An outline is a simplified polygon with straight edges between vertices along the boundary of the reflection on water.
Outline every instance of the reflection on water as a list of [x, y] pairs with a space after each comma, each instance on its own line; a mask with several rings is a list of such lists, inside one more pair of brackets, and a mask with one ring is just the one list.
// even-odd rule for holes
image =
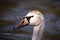
[[2, 39], [6, 40], [4, 39], [9, 40], [25, 40], [23, 39], [30, 40], [31, 39], [31, 35], [25, 34], [20, 34], [16, 33], [18, 34], [12, 33], [0, 33], [0, 39]]
[[[46, 24], [45, 29], [44, 36], [43, 34], [42, 40], [60, 40], [60, 26], [59, 23], [60, 25], [60, 20], [59, 13], [60, 15], [59, 9], [60, 11], [59, 7], [59, 3], [57, 0], [57, 2], [53, 0], [45, 0], [41, 1], [43, 0], [40, 0], [36, 1], [38, 0], [33, 1], [29, 0], [30, 1], [25, 0], [27, 1], [12, 0], [6, 1], [8, 0], [4, 1], [6, 0], [0, 0], [1, 5], [0, 10], [0, 40], [6, 40], [4, 39], [9, 40], [31, 40], [32, 32], [32, 27], [28, 26], [23, 28], [18, 31], [13, 31], [13, 29], [21, 20], [30, 10], [36, 9], [40, 10], [43, 14], [44, 15]], [[22, 30], [24, 31], [19, 31]], [[59, 16], [56, 16], [57, 15]]]
[[15, 31], [10, 30], [12, 31], [0, 31], [1, 32], [0, 35], [0, 39], [6, 40], [4, 39], [9, 40], [22, 40], [26, 39], [27, 40], [31, 40], [31, 33], [29, 32], [17, 30]]

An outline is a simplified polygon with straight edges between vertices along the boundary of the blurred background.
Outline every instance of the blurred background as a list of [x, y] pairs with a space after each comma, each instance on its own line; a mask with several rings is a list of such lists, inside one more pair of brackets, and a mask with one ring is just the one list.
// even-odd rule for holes
[[0, 0], [0, 40], [31, 40], [33, 29], [32, 27], [28, 26], [25, 27], [15, 31], [14, 32], [13, 28], [16, 27], [16, 26], [28, 12], [32, 10], [40, 10], [44, 16], [46, 25], [45, 26], [44, 33], [42, 39], [43, 40], [60, 40], [60, 0]]

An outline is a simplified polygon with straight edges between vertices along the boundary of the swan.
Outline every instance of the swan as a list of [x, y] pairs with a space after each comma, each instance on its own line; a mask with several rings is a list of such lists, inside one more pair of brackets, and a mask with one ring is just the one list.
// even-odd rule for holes
[[36, 10], [33, 10], [29, 12], [28, 13], [23, 19], [14, 29], [15, 30], [16, 30], [23, 27], [27, 25], [32, 25], [33, 27], [33, 31], [32, 40], [41, 40], [44, 30], [45, 24], [44, 17], [40, 11]]

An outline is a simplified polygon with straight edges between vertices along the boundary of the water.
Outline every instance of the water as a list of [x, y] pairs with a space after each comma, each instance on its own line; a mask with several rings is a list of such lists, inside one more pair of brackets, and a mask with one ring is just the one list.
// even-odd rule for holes
[[[1, 7], [0, 12], [1, 14], [0, 14], [0, 40], [31, 40], [33, 29], [31, 26], [27, 26], [18, 30], [22, 30], [22, 31], [13, 31], [13, 29], [22, 19], [30, 10], [33, 10], [33, 9], [38, 9], [38, 10], [41, 10], [42, 13], [43, 13], [45, 20], [46, 25], [45, 25], [45, 30], [42, 38], [42, 40], [60, 40], [60, 25], [59, 24], [60, 24], [60, 17], [59, 16], [56, 16], [56, 14], [58, 15], [59, 14], [54, 12], [53, 8], [56, 10], [58, 9], [59, 10], [58, 8], [59, 8], [59, 6], [54, 6], [60, 3], [55, 2], [55, 1], [51, 1], [49, 0], [48, 2], [47, 0], [43, 1], [42, 0], [38, 0], [38, 1], [32, 1], [30, 0], [30, 1], [19, 1], [19, 0], [16, 0], [14, 1], [14, 0], [10, 0], [8, 1], [6, 0], [7, 1], [7, 4], [4, 4], [5, 1], [3, 2], [2, 0], [2, 5], [1, 5], [2, 7]], [[51, 8], [52, 7], [52, 4], [55, 4], [53, 5], [53, 8]], [[54, 7], [56, 7], [57, 9], [54, 8]], [[54, 2], [51, 4], [51, 2]], [[4, 5], [6, 5], [5, 7]], [[50, 4], [48, 5], [48, 4]], [[11, 5], [9, 6], [9, 5]], [[10, 3], [10, 4], [9, 4]], [[48, 3], [48, 4], [47, 4]], [[9, 4], [9, 5], [8, 5]], [[3, 5], [3, 6], [2, 6]], [[50, 6], [49, 6], [50, 5]], [[4, 7], [3, 6], [4, 6]]]
[[[18, 34], [17, 34], [5, 33], [1, 34], [0, 32], [0, 40], [4, 39], [2, 40], [6, 39], [7, 40], [25, 40], [23, 39], [27, 40], [30, 40], [31, 35], [30, 37], [30, 35]], [[28, 39], [27, 37], [28, 35]]]

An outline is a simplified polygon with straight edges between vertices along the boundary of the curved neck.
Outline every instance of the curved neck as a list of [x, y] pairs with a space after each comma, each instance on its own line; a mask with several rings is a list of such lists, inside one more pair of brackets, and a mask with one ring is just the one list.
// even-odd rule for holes
[[32, 38], [32, 40], [41, 40], [41, 38], [43, 34], [45, 24], [40, 24], [42, 25], [34, 26]]

